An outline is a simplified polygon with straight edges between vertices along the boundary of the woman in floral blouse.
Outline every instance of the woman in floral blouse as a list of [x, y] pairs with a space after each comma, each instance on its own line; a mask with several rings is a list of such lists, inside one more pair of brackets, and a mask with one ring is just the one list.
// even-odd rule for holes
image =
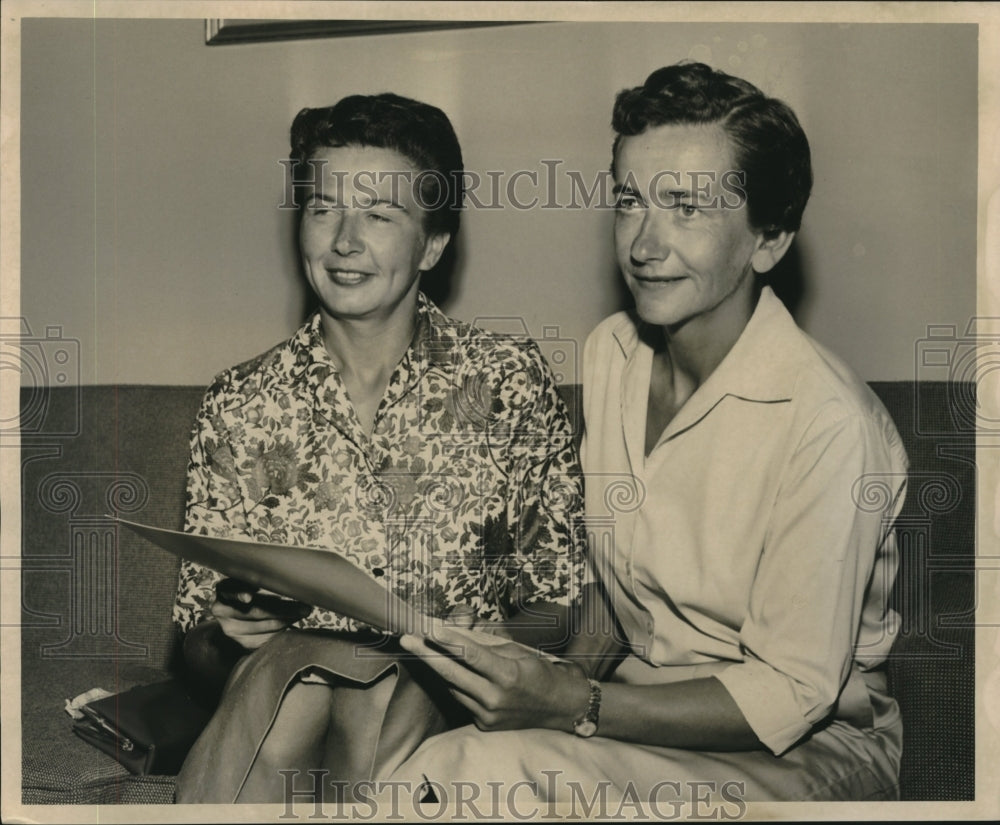
[[[569, 421], [543, 356], [532, 341], [491, 333], [449, 319], [420, 292], [420, 275], [435, 266], [458, 227], [463, 175], [460, 147], [447, 117], [437, 108], [391, 94], [347, 97], [332, 107], [300, 111], [291, 128], [301, 261], [320, 308], [289, 340], [219, 376], [207, 392], [195, 426], [188, 477], [186, 529], [193, 532], [336, 550], [413, 607], [431, 616], [503, 626], [505, 635], [529, 643], [557, 642], [567, 634], [565, 618], [583, 583], [582, 484]], [[423, 737], [448, 725], [450, 697], [439, 699], [429, 670], [415, 662], [400, 664], [392, 642], [345, 616], [288, 602], [228, 582], [217, 594], [218, 573], [185, 561], [181, 570], [174, 620], [188, 635], [186, 650], [204, 648], [204, 640], [221, 636], [243, 653], [215, 716], [192, 751], [178, 780], [178, 802], [281, 801], [288, 777], [277, 772], [326, 767], [331, 778], [349, 783], [388, 769], [407, 756]], [[293, 780], [298, 799], [308, 775]]]

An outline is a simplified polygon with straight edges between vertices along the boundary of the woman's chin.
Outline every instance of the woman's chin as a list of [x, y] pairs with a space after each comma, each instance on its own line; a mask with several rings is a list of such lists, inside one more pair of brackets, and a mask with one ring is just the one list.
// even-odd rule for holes
[[665, 306], [657, 302], [635, 300], [636, 315], [645, 323], [654, 326], [666, 327], [675, 325], [682, 319], [683, 315], [676, 306]]

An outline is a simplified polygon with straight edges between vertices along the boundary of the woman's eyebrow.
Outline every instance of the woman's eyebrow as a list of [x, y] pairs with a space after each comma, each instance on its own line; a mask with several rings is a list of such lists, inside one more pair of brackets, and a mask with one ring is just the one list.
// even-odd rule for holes
[[403, 211], [407, 211], [406, 207], [400, 202], [390, 198], [377, 198], [370, 201], [370, 206], [384, 206]]
[[336, 196], [325, 194], [322, 190], [314, 189], [309, 195], [309, 200], [316, 201], [322, 201], [328, 204], [334, 205], [338, 204], [339, 200]]
[[677, 189], [675, 188], [662, 191], [660, 196], [668, 196], [673, 202], [682, 198], [691, 198], [692, 194], [691, 190], [685, 189]]
[[[372, 198], [362, 195], [355, 194], [352, 199], [352, 205], [367, 208], [382, 206], [406, 212], [408, 211], [402, 203], [390, 198]], [[342, 206], [341, 200], [339, 196], [325, 194], [315, 190], [310, 196], [310, 200], [317, 200], [335, 206]]]

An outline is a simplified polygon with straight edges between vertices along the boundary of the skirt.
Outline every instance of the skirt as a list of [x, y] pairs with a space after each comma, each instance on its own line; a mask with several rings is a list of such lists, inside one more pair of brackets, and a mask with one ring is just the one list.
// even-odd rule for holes
[[[232, 673], [217, 710], [186, 759], [176, 782], [176, 803], [284, 802], [292, 797], [344, 793], [347, 785], [390, 774], [427, 738], [459, 724], [465, 717], [436, 674], [401, 650], [392, 638], [378, 636], [288, 629], [243, 659]], [[298, 727], [326, 734], [325, 752], [333, 756], [310, 765], [284, 764], [271, 754], [266, 777], [259, 762], [270, 752], [268, 743], [282, 739], [282, 726], [298, 716]], [[297, 697], [320, 691], [320, 704], [331, 711], [303, 721], [300, 708], [292, 707]]]

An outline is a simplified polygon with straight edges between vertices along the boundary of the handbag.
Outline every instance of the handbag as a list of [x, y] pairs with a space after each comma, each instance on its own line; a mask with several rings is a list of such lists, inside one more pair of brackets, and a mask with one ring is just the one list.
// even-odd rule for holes
[[190, 749], [210, 719], [212, 713], [194, 700], [181, 679], [170, 680], [136, 687], [80, 706], [83, 718], [74, 723], [73, 730], [81, 738], [114, 758], [131, 773], [141, 775], [153, 774], [176, 775]]

